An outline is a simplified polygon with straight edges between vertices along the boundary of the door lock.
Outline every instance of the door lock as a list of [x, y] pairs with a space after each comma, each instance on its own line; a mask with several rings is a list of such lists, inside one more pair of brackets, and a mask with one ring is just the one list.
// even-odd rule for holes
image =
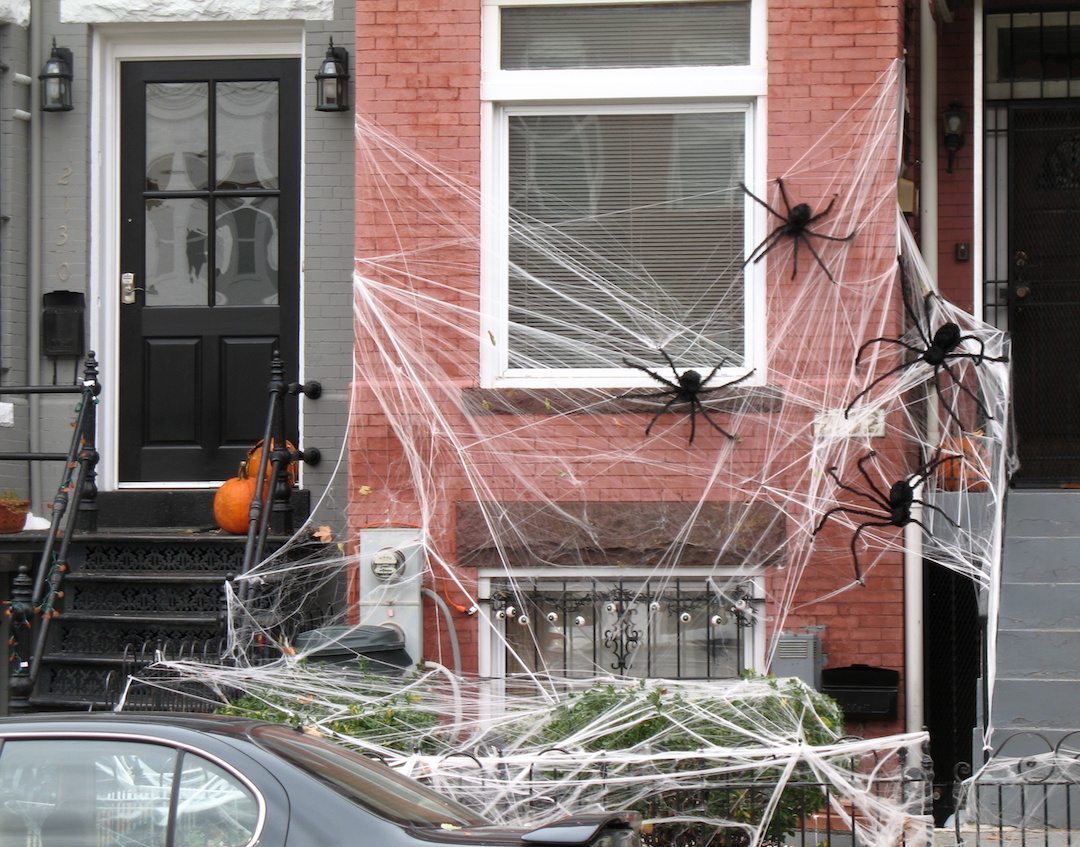
[[1029, 262], [1029, 256], [1024, 250], [1018, 250], [1014, 255], [1014, 262], [1017, 268], [1024, 268]]
[[134, 304], [136, 300], [136, 291], [143, 289], [135, 285], [135, 273], [123, 273], [121, 276], [121, 300], [123, 304]]
[[1030, 286], [1023, 284], [1017, 286], [1014, 290], [1015, 297], [1018, 299], [1023, 299], [1029, 296], [1030, 292]]

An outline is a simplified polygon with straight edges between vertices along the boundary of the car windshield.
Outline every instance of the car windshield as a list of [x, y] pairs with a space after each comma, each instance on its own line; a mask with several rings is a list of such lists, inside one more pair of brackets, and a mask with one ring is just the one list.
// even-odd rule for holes
[[445, 825], [464, 827], [488, 825], [487, 821], [468, 809], [383, 765], [326, 740], [286, 726], [268, 725], [254, 728], [251, 734], [259, 745], [305, 771], [342, 794], [378, 814], [402, 824], [438, 826]]

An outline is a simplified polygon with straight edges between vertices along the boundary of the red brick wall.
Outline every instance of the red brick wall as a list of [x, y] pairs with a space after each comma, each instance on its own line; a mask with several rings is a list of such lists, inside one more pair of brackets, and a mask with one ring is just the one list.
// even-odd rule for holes
[[[356, 109], [359, 120], [374, 122], [471, 188], [479, 189], [480, 69], [480, 4], [474, 0], [360, 0], [357, 7]], [[868, 0], [791, 0], [770, 4], [768, 27], [768, 174], [771, 185], [901, 53], [903, 11], [899, 3]], [[430, 527], [438, 555], [454, 567], [454, 501], [474, 495], [454, 460], [435, 455], [432, 487], [417, 492], [415, 471], [406, 464], [374, 392], [360, 382], [352, 437], [350, 514], [352, 527], [419, 522], [423, 497], [433, 508]], [[360, 132], [358, 146], [356, 249], [359, 257], [410, 252], [447, 240], [447, 218], [476, 233], [479, 228], [478, 206], [419, 166], [400, 167], [391, 154]], [[696, 459], [681, 445], [656, 448], [650, 478], [642, 479], [640, 465], [598, 459], [606, 451], [641, 447], [640, 417], [599, 415], [547, 426], [535, 447], [542, 454], [545, 436], [573, 438], [578, 448], [561, 465], [589, 482], [574, 494], [578, 500], [605, 501], [695, 500], [702, 494], [701, 477], [686, 470]], [[882, 561], [868, 587], [846, 592], [831, 602], [809, 606], [786, 621], [787, 628], [824, 623], [830, 664], [867, 663], [901, 669], [903, 648], [901, 568], [898, 554]], [[480, 255], [475, 244], [460, 243], [438, 250], [441, 288], [429, 292], [467, 310], [477, 306]], [[828, 531], [800, 596], [818, 596], [843, 584], [852, 567], [844, 533]], [[431, 348], [452, 385], [406, 387], [448, 392], [477, 383], [476, 345], [464, 342]], [[740, 429], [738, 449], [731, 452], [731, 479], [744, 479], [762, 465], [770, 434], [750, 422]], [[356, 345], [367, 379], [396, 379], [377, 351], [395, 341], [385, 329], [361, 320]], [[521, 480], [504, 474], [495, 460], [482, 468], [493, 497], [519, 498]], [[432, 314], [409, 314], [409, 303], [398, 303], [394, 311], [418, 332], [415, 340], [448, 335]], [[467, 669], [476, 668], [476, 620], [455, 611]], [[428, 655], [449, 663], [444, 627], [429, 613], [426, 629]], [[537, 468], [531, 481], [541, 495], [564, 495], [565, 480], [546, 466]], [[722, 477], [708, 492], [709, 499], [738, 500], [743, 496]], [[476, 425], [491, 433], [523, 422], [495, 416]], [[362, 266], [361, 271], [391, 282], [397, 269]], [[459, 605], [467, 602], [456, 588], [440, 581], [435, 587]], [[888, 209], [870, 232], [890, 231], [892, 210]], [[868, 735], [896, 730], [897, 724], [864, 727]], [[397, 187], [389, 195], [382, 180], [392, 174]], [[458, 568], [459, 577], [470, 585], [475, 573]], [[875, 308], [898, 313], [895, 304], [879, 303]], [[776, 279], [780, 295], [793, 282]], [[455, 408], [447, 392], [444, 411]]]

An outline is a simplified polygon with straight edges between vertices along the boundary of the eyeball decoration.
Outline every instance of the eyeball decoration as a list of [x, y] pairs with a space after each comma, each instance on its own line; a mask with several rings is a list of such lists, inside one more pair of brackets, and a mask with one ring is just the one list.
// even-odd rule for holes
[[528, 626], [529, 622], [529, 616], [526, 614], [522, 614], [517, 618], [517, 623], [521, 626]]
[[501, 609], [500, 609], [495, 612], [495, 618], [498, 620], [504, 620], [507, 616], [506, 611]]
[[660, 609], [660, 603], [657, 601], [652, 601], [649, 605], [649, 609], [651, 613], [657, 613]]
[[517, 609], [513, 606], [507, 606], [505, 612], [506, 617], [513, 618], [517, 613]]
[[584, 617], [580, 615], [575, 617], [574, 622], [575, 625], [580, 627], [585, 625], [586, 621]]
[[610, 613], [615, 613], [617, 610], [617, 605], [613, 602], [608, 602], [605, 606], [606, 611]]
[[558, 612], [552, 611], [547, 613], [546, 618], [548, 622], [553, 623], [557, 622], [559, 618]]
[[692, 617], [690, 612], [684, 610], [679, 616], [679, 620], [683, 623], [689, 623]]
[[719, 614], [714, 614], [710, 620], [713, 626], [721, 626], [724, 622], [724, 618]]

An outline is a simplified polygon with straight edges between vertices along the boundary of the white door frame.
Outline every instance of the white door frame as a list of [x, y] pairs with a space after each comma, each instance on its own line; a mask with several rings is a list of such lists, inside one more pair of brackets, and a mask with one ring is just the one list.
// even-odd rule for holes
[[[90, 342], [100, 364], [103, 389], [98, 408], [98, 450], [103, 459], [98, 467], [98, 487], [102, 490], [125, 488], [206, 488], [219, 486], [221, 479], [201, 482], [118, 483], [119, 381], [119, 254], [120, 142], [120, 70], [122, 61], [273, 58], [304, 58], [304, 28], [299, 22], [247, 22], [202, 24], [122, 24], [97, 26], [93, 30], [91, 88], [96, 94], [91, 101], [88, 300], [90, 304]], [[300, 245], [301, 326], [303, 322], [303, 238]], [[301, 126], [301, 202], [303, 206], [303, 130]], [[301, 123], [306, 109], [301, 105]]]

